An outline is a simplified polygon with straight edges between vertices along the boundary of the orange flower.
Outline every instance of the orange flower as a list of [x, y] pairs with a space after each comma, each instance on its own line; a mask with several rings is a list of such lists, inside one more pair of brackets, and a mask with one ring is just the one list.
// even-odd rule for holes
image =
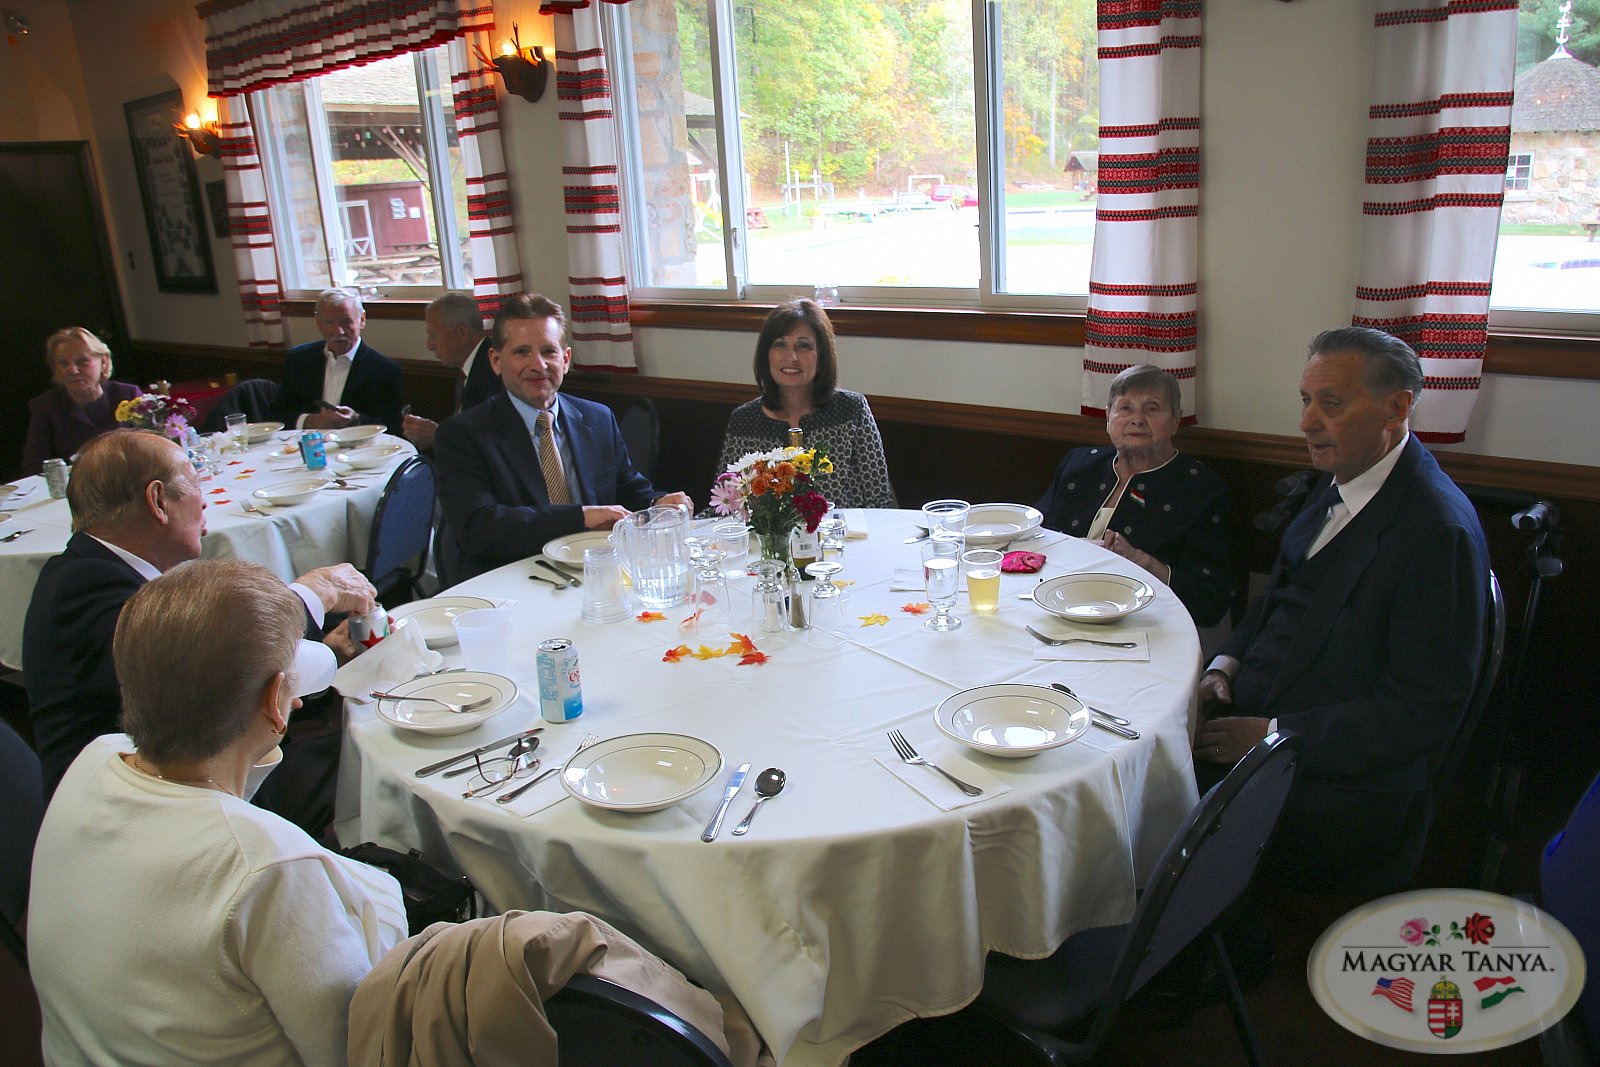
[[796, 473], [795, 465], [791, 462], [787, 461], [781, 461], [774, 467], [774, 472], [779, 478], [792, 481]]
[[668, 649], [663, 657], [663, 662], [674, 663], [680, 662], [684, 657], [690, 654], [691, 650], [687, 645], [681, 645]]
[[786, 478], [779, 477], [773, 484], [775, 492], [781, 496], [786, 496], [790, 494], [794, 491], [794, 481], [792, 477]]
[[636, 620], [643, 623], [665, 621], [665, 615], [659, 611], [642, 611], [636, 618]]
[[773, 477], [765, 472], [760, 472], [751, 480], [751, 493], [755, 496], [766, 495], [774, 482]]
[[739, 661], [738, 665], [761, 665], [768, 661], [769, 657], [764, 653], [757, 650], [752, 650], [744, 655]]
[[907, 603], [901, 607], [901, 611], [908, 614], [917, 615], [925, 614], [930, 608], [930, 604], [926, 603]]

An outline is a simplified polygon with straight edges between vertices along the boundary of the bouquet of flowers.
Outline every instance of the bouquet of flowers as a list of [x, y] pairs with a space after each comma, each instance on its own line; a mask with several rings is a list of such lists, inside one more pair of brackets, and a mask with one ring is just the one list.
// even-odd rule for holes
[[189, 437], [191, 421], [196, 417], [196, 410], [188, 400], [180, 396], [172, 396], [156, 393], [141, 393], [133, 399], [122, 401], [115, 411], [116, 422], [135, 428], [155, 430], [181, 444]]
[[720, 515], [740, 515], [757, 535], [763, 559], [788, 559], [788, 535], [803, 523], [808, 532], [815, 532], [829, 505], [813, 481], [813, 475], [833, 473], [833, 465], [825, 450], [784, 447], [770, 451], [745, 454], [718, 477], [712, 493], [711, 507]]

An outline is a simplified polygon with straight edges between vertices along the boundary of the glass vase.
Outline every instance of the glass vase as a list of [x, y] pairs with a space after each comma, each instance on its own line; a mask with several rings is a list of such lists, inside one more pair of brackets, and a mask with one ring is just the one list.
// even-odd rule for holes
[[760, 560], [775, 560], [787, 565], [792, 562], [790, 548], [790, 530], [786, 529], [781, 531], [773, 532], [752, 531], [757, 538], [759, 549]]

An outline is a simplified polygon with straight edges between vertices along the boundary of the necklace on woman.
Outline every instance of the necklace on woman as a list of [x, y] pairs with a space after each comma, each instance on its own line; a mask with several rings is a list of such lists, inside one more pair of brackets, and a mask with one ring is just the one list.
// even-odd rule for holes
[[217, 782], [214, 778], [196, 779], [184, 779], [170, 777], [159, 773], [149, 768], [143, 761], [138, 754], [134, 753], [130, 759], [136, 770], [150, 777], [176, 784], [185, 784], [205, 788], [209, 788], [230, 794], [233, 792]]

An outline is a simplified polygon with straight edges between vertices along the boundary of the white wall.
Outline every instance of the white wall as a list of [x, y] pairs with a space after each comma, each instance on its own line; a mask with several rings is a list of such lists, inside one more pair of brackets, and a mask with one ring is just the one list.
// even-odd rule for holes
[[[1372, 0], [1283, 4], [1261, 0], [1210, 0], [1205, 21], [1200, 405], [1204, 425], [1250, 432], [1296, 434], [1298, 380], [1305, 342], [1321, 329], [1348, 322], [1357, 262]], [[230, 248], [216, 241], [218, 297], [156, 292], [122, 111], [123, 102], [178, 85], [196, 103], [204, 94], [203, 28], [187, 0], [34, 0], [27, 5], [35, 26], [22, 55], [0, 56], [0, 99], [8, 100], [0, 136], [15, 140], [90, 137], [94, 144], [133, 335], [140, 338], [243, 345]], [[1071, 413], [1077, 410], [1081, 352], [1067, 348], [846, 338], [841, 351], [843, 384], [865, 392]], [[1491, 376], [1485, 382], [1463, 451], [1600, 466], [1600, 383]], [[554, 93], [535, 106], [514, 98], [503, 101], [504, 130], [527, 287], [564, 299], [567, 273]], [[747, 382], [753, 337], [720, 332], [644, 329], [637, 334], [641, 371], [665, 377]], [[397, 358], [427, 358], [420, 323], [372, 322], [367, 333], [374, 345]], [[500, 23], [519, 22], [525, 42], [553, 43], [550, 20], [537, 17], [533, 0], [501, 1]], [[220, 163], [198, 161], [201, 182], [221, 177]], [[314, 337], [309, 321], [293, 320], [294, 341]], [[72, 73], [74, 53], [82, 57], [80, 90]]]

